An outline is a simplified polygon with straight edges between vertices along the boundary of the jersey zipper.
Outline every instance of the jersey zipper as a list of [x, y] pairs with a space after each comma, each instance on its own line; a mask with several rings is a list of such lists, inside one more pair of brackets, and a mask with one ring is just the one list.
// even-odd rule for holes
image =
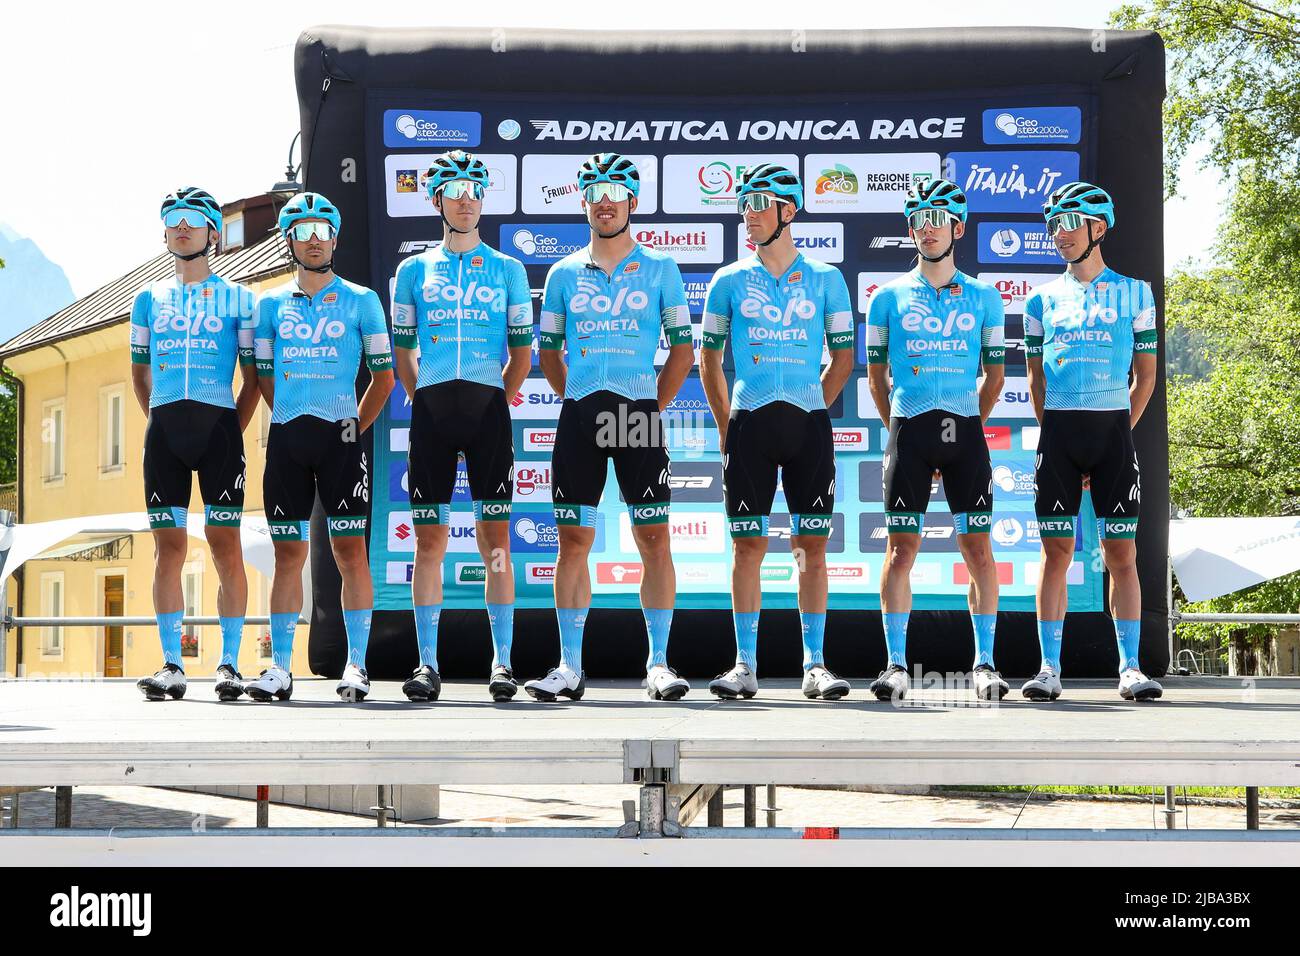
[[463, 313], [463, 300], [464, 292], [462, 274], [464, 252], [457, 256], [457, 287], [458, 291], [457, 322], [456, 374], [454, 378], [458, 380], [462, 378], [461, 367], [461, 353], [463, 341], [461, 326], [461, 321]]

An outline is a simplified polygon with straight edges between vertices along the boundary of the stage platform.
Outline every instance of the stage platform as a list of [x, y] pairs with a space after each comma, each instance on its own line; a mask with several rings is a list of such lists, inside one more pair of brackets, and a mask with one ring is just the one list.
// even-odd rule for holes
[[1052, 704], [1029, 704], [1015, 690], [1000, 706], [978, 706], [967, 689], [918, 689], [901, 707], [868, 699], [864, 680], [856, 682], [853, 695], [839, 702], [805, 701], [794, 681], [764, 681], [759, 698], [724, 703], [711, 697], [701, 683], [680, 703], [650, 702], [632, 682], [592, 681], [581, 703], [540, 704], [523, 695], [508, 705], [492, 705], [482, 683], [449, 683], [437, 704], [409, 704], [395, 682], [378, 682], [364, 704], [341, 703], [328, 679], [299, 679], [291, 703], [218, 703], [207, 680], [192, 681], [184, 701], [146, 703], [129, 679], [90, 682], [0, 681], [0, 786], [247, 784], [746, 784], [1162, 784], [1254, 786], [1300, 785], [1300, 679], [1169, 678], [1164, 700], [1145, 704], [1124, 703], [1111, 682], [1066, 682], [1065, 698]]

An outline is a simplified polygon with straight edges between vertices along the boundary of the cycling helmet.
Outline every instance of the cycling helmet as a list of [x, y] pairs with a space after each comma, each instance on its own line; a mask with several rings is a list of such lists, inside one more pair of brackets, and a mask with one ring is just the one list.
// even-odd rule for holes
[[785, 167], [774, 163], [763, 163], [743, 171], [736, 193], [737, 201], [752, 192], [766, 191], [780, 197], [793, 199], [796, 208], [803, 208], [803, 188], [799, 175]]
[[967, 199], [961, 189], [954, 183], [945, 179], [935, 178], [914, 183], [907, 191], [904, 203], [904, 213], [909, 219], [914, 212], [932, 208], [949, 213], [959, 221], [966, 222], [968, 213]]
[[485, 191], [490, 186], [490, 178], [488, 170], [484, 163], [473, 154], [460, 150], [451, 150], [435, 158], [428, 171], [427, 188], [429, 197], [433, 198], [444, 185], [455, 180], [467, 180], [479, 183]]
[[1049, 220], [1061, 213], [1074, 212], [1097, 217], [1105, 221], [1110, 228], [1115, 226], [1114, 204], [1109, 194], [1099, 186], [1084, 182], [1071, 182], [1058, 187], [1052, 192], [1042, 208], [1045, 220]]
[[200, 213], [219, 234], [221, 232], [223, 221], [221, 207], [209, 193], [197, 187], [190, 186], [178, 189], [167, 195], [161, 203], [160, 218], [166, 216], [169, 212], [180, 209], [191, 209]]
[[312, 192], [303, 192], [291, 198], [280, 211], [278, 222], [281, 233], [286, 233], [296, 222], [312, 219], [323, 219], [330, 224], [336, 235], [340, 231], [341, 217], [337, 207], [321, 194]]
[[640, 182], [639, 174], [633, 162], [620, 154], [611, 152], [602, 152], [594, 155], [585, 161], [578, 171], [578, 184], [581, 192], [589, 186], [604, 182], [614, 183], [626, 186], [633, 196], [639, 196]]

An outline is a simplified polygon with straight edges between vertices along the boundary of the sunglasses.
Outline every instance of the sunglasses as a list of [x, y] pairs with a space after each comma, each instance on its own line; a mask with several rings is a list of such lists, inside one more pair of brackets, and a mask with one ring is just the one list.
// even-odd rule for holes
[[586, 187], [583, 191], [583, 197], [587, 202], [592, 204], [607, 200], [611, 202], [621, 202], [631, 197], [631, 190], [623, 184], [608, 182], [600, 182]]
[[313, 240], [328, 241], [334, 237], [333, 228], [328, 222], [302, 222], [292, 225], [289, 230], [290, 236], [297, 241], [304, 242]]
[[205, 216], [195, 210], [189, 209], [175, 209], [166, 213], [163, 217], [164, 225], [169, 228], [175, 228], [183, 223], [194, 229], [210, 226]]
[[456, 200], [467, 197], [477, 200], [483, 198], [484, 192], [482, 184], [471, 180], [453, 180], [440, 187], [439, 191], [444, 198]]
[[1056, 215], [1047, 222], [1048, 235], [1054, 236], [1061, 231], [1072, 231], [1082, 226], [1085, 221], [1101, 221], [1098, 217], [1077, 213], [1070, 212]]
[[791, 204], [791, 200], [766, 193], [750, 193], [738, 199], [738, 212], [743, 215], [748, 211], [763, 212], [775, 204]]
[[919, 231], [927, 227], [941, 228], [954, 218], [946, 211], [934, 208], [926, 208], [911, 213], [908, 217], [909, 228]]

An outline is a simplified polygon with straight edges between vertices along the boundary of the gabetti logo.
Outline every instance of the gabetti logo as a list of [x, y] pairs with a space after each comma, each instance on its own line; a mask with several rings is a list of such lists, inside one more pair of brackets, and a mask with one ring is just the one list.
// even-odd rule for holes
[[386, 110], [384, 114], [384, 138], [386, 146], [400, 148], [423, 146], [450, 147], [455, 146], [478, 146], [481, 136], [481, 114], [476, 112], [415, 110]]
[[[844, 244], [844, 223], [834, 222], [830, 223], [794, 222], [788, 228], [796, 248], [808, 258], [829, 263], [838, 263], [843, 261]], [[749, 240], [745, 226], [742, 221], [737, 227], [737, 247], [741, 255], [755, 252], [757, 247]]]
[[[722, 515], [715, 513], [703, 513], [697, 512], [683, 515], [670, 514], [668, 523], [671, 545], [673, 553], [701, 553], [722, 554], [726, 548], [725, 523]], [[619, 551], [626, 553], [635, 553], [637, 549], [632, 533], [632, 520], [624, 511], [619, 517]]]
[[1059, 107], [1028, 107], [1004, 109], [991, 109], [983, 111], [983, 135], [985, 144], [1000, 145], [1025, 142], [1074, 144], [1079, 142], [1081, 131], [1081, 109], [1073, 106]]
[[995, 152], [956, 152], [949, 154], [944, 163], [946, 177], [964, 189], [971, 213], [1041, 213], [1042, 203], [1057, 185], [1079, 180], [1079, 155], [1070, 151], [1028, 151], [1016, 150]]
[[551, 499], [552, 474], [550, 466], [534, 466], [520, 463], [516, 468], [514, 483], [515, 495], [520, 498], [535, 501], [547, 501]]
[[1057, 277], [1053, 275], [1024, 273], [980, 272], [977, 278], [994, 286], [1001, 296], [1006, 314], [1011, 315], [1023, 314], [1026, 299], [1035, 287]]
[[634, 230], [634, 240], [671, 256], [678, 262], [721, 262], [723, 248], [722, 225], [717, 223], [691, 224], [673, 223], [645, 223]]
[[[731, 128], [724, 120], [590, 120], [531, 119], [530, 123], [536, 131], [536, 140], [611, 142], [643, 141], [647, 142], [678, 141], [698, 142], [732, 140]], [[734, 139], [763, 141], [780, 140], [813, 140], [830, 141], [860, 138], [856, 120], [816, 119], [787, 120], [745, 119], [736, 128]]]

